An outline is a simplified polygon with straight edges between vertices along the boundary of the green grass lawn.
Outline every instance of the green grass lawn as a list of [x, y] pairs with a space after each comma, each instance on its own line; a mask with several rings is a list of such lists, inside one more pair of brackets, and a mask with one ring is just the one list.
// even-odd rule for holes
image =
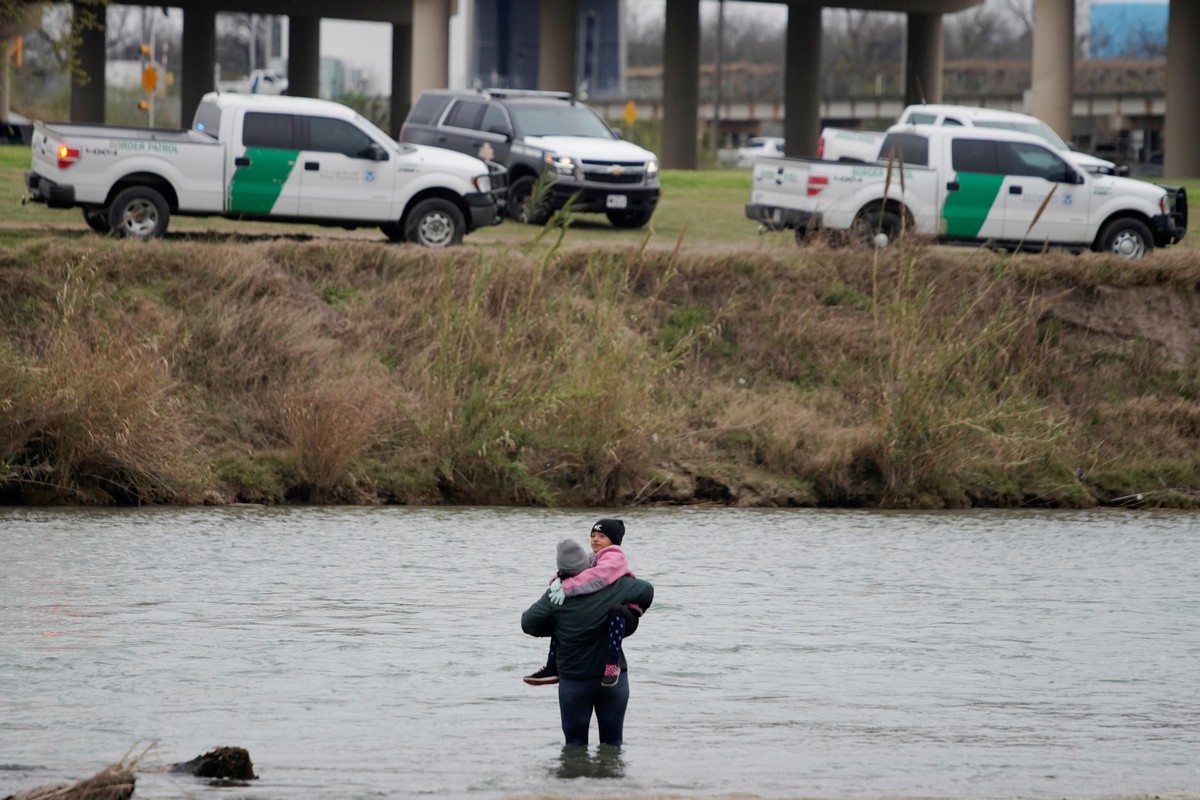
[[[578, 214], [572, 221], [563, 243], [573, 245], [595, 243], [642, 243], [648, 236], [656, 246], [673, 245], [681, 239], [686, 247], [704, 246], [735, 247], [741, 249], [785, 247], [793, 241], [789, 233], [758, 235], [758, 225], [745, 217], [744, 206], [750, 199], [750, 172], [726, 169], [695, 171], [665, 170], [661, 176], [663, 188], [658, 211], [645, 230], [614, 229], [601, 214]], [[26, 194], [23, 175], [30, 165], [30, 149], [24, 146], [0, 146], [0, 223], [5, 227], [0, 236], [9, 239], [42, 234], [48, 228], [66, 228], [88, 232], [79, 210], [51, 210], [40, 204], [21, 205], [21, 198]], [[321, 232], [384, 239], [376, 229], [361, 229], [355, 233], [314, 226], [255, 223], [212, 218], [177, 217], [171, 220], [171, 230], [176, 232], [311, 233]], [[541, 231], [537, 228], [508, 221], [500, 225], [471, 233], [466, 240], [470, 246], [493, 243], [520, 244], [534, 240]], [[1188, 236], [1181, 245], [1188, 249], [1200, 249], [1200, 210], [1190, 213]], [[1194, 206], [1200, 190], [1200, 179], [1163, 180], [1162, 183], [1185, 185]]]

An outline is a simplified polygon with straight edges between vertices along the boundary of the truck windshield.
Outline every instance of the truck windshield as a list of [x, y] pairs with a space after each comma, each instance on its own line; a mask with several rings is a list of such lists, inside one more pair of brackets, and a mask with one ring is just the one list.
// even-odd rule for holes
[[1069, 146], [1048, 126], [1036, 121], [1025, 122], [1013, 121], [989, 121], [976, 121], [977, 127], [1010, 130], [1031, 134], [1043, 140], [1053, 148], [1060, 151], [1069, 150]]
[[354, 119], [360, 128], [372, 136], [376, 143], [381, 143], [399, 152], [399, 148], [395, 140], [376, 125], [368, 119], [360, 115], [356, 114]]
[[515, 127], [525, 136], [576, 136], [612, 139], [614, 135], [604, 122], [588, 107], [563, 103], [552, 106], [544, 105], [510, 105], [509, 110]]

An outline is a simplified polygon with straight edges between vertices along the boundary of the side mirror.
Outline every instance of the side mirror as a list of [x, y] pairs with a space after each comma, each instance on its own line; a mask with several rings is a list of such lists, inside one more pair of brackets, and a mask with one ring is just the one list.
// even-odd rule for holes
[[372, 143], [367, 149], [366, 154], [366, 158], [375, 161], [387, 161], [389, 156], [385, 148], [377, 143]]

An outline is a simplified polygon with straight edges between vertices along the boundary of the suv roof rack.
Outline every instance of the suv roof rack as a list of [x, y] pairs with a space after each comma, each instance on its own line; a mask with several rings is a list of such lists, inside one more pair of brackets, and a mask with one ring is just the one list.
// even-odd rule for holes
[[478, 90], [492, 98], [528, 97], [565, 100], [575, 102], [572, 94], [568, 92], [558, 91], [531, 90], [499, 88], [489, 88]]

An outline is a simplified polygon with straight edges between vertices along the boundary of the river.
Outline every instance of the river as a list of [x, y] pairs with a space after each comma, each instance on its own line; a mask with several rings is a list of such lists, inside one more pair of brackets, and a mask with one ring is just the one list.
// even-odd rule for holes
[[[356, 798], [564, 796], [1085, 798], [1200, 792], [1200, 515], [1182, 513], [984, 511], [931, 513], [808, 510], [642, 509], [615, 511], [385, 507], [381, 508], [0, 509], [0, 796], [49, 782], [78, 779], [151, 744], [135, 797], [300, 800]], [[594, 744], [584, 753], [562, 750], [555, 688], [526, 686], [520, 678], [543, 664], [546, 642], [522, 635], [518, 620], [553, 575], [555, 542], [568, 536], [584, 541], [592, 521], [619, 514], [628, 524], [624, 545], [633, 569], [656, 586], [656, 601], [626, 645], [632, 691], [623, 749], [613, 753]], [[246, 747], [260, 777], [250, 788], [217, 788], [159, 769], [224, 745]]]

